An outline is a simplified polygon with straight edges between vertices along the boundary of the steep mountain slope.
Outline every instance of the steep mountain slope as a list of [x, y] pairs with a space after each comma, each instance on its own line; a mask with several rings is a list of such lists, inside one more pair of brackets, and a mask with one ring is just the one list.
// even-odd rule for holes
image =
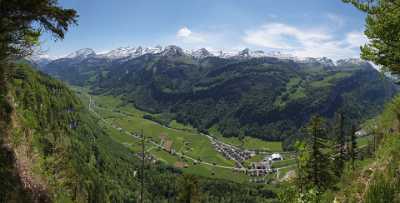
[[[97, 125], [97, 121], [85, 108], [77, 97], [62, 83], [33, 69], [25, 64], [20, 64], [9, 79], [8, 105], [2, 103], [0, 124], [8, 129], [1, 134], [0, 174], [2, 178], [0, 182], [0, 197], [2, 202], [120, 202], [134, 202], [138, 200], [140, 189], [140, 161], [137, 154], [132, 153], [128, 148], [115, 142]], [[241, 185], [227, 181], [190, 177], [195, 182], [186, 182], [196, 188], [200, 200], [211, 202], [264, 202], [275, 195], [270, 190], [260, 189], [245, 184]], [[146, 201], [157, 202], [166, 202], [172, 198], [177, 198], [186, 191], [190, 190], [183, 184], [178, 187], [174, 186], [187, 180], [179, 170], [165, 166], [161, 162], [146, 166], [144, 196]]]
[[[384, 112], [372, 121], [369, 129], [374, 137], [374, 141], [371, 145], [374, 157], [370, 159], [360, 161], [356, 170], [347, 171], [342, 179], [339, 189], [335, 196], [335, 199], [340, 202], [363, 202], [367, 203], [384, 202], [400, 202], [400, 124], [400, 111], [400, 97], [396, 97], [394, 100], [386, 105]], [[376, 144], [376, 152], [374, 150]]]
[[85, 110], [78, 99], [63, 84], [37, 72], [26, 66], [22, 65], [16, 69], [10, 87], [10, 97], [11, 103], [15, 110], [12, 115], [12, 127], [4, 140], [8, 145], [15, 157], [15, 163], [17, 171], [26, 189], [35, 193], [40, 192], [46, 195], [49, 201], [57, 200], [82, 202], [86, 200], [93, 203], [97, 200], [113, 199], [118, 200], [134, 200], [134, 192], [138, 185], [133, 175], [134, 168], [138, 168], [136, 159], [132, 153], [114, 142], [100, 129], [96, 128], [96, 122]]
[[190, 53], [178, 47], [171, 46], [157, 52], [131, 55], [116, 59], [99, 55], [84, 57], [59, 59], [42, 68], [42, 70], [73, 85], [90, 86], [94, 93], [103, 94], [122, 95], [126, 101], [134, 103], [139, 109], [162, 114], [163, 119], [173, 118], [184, 123], [189, 123], [203, 131], [215, 126], [226, 136], [237, 136], [241, 135], [252, 136], [270, 140], [289, 140], [299, 134], [299, 130], [313, 114], [320, 114], [331, 119], [336, 111], [349, 112], [349, 118], [359, 121], [377, 114], [381, 110], [384, 103], [394, 95], [396, 88], [392, 83], [380, 75], [369, 63], [357, 60], [340, 60], [336, 65], [328, 58], [314, 59], [298, 59], [287, 57], [270, 57], [264, 54], [259, 55], [247, 49], [228, 57], [222, 54], [215, 56], [205, 50]]

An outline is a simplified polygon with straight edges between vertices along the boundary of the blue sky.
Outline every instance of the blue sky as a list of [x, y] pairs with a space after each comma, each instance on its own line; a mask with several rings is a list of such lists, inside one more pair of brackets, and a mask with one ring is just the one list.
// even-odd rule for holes
[[124, 46], [153, 46], [160, 45], [164, 46], [174, 44], [188, 49], [205, 48], [216, 50], [238, 50], [247, 48], [269, 51], [278, 51], [300, 56], [309, 56], [313, 57], [326, 56], [334, 59], [352, 57], [358, 57], [360, 45], [366, 43], [365, 37], [362, 33], [364, 28], [364, 14], [349, 5], [343, 3], [339, 0], [112, 0], [59, 0], [62, 6], [76, 9], [80, 15], [78, 25], [72, 27], [64, 40], [55, 42], [48, 34], [42, 37], [42, 50], [53, 56], [62, 56], [81, 48], [92, 48], [98, 52], [102, 52]]

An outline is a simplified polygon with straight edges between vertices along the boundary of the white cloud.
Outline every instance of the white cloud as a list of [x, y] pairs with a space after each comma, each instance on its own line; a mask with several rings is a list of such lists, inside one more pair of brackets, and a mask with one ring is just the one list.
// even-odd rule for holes
[[312, 42], [316, 43], [326, 41], [332, 37], [320, 31], [313, 31], [301, 30], [297, 28], [280, 23], [272, 23], [261, 26], [258, 30], [247, 31], [245, 36], [243, 39], [246, 43], [259, 46], [276, 49], [295, 49], [301, 47], [302, 44]]
[[190, 30], [186, 27], [182, 27], [184, 28], [179, 29], [177, 33], [177, 37], [181, 37], [185, 38], [183, 37], [188, 37], [192, 34], [191, 30]]
[[349, 46], [354, 48], [358, 48], [363, 45], [367, 43], [368, 42], [368, 38], [361, 32], [351, 32], [346, 35], [346, 41], [349, 45]]
[[204, 43], [206, 40], [206, 36], [200, 33], [192, 32], [189, 28], [185, 27], [183, 27], [177, 31], [176, 35], [177, 39], [181, 40], [185, 43]]
[[328, 27], [320, 26], [307, 28], [289, 25], [284, 23], [277, 22], [265, 24], [250, 30], [245, 30], [241, 32], [234, 29], [222, 29], [216, 28], [199, 31], [195, 31], [185, 26], [180, 28], [175, 34], [171, 42], [180, 46], [187, 48], [191, 48], [195, 49], [205, 47], [209, 49], [216, 50], [234, 51], [248, 47], [252, 49], [261, 49], [267, 51], [279, 51], [301, 57], [328, 57], [333, 59], [350, 58], [359, 58], [360, 46], [368, 42], [363, 33], [358, 31], [352, 31], [345, 33], [339, 32], [333, 27]]
[[254, 30], [245, 31], [245, 35], [242, 39], [244, 43], [261, 48], [276, 49], [284, 51], [302, 57], [319, 57], [326, 56], [335, 59], [353, 57], [359, 57], [359, 46], [366, 43], [366, 38], [362, 33], [356, 32], [351, 32], [345, 35], [345, 39], [337, 39], [333, 33], [319, 28], [300, 28], [281, 23], [268, 23]]

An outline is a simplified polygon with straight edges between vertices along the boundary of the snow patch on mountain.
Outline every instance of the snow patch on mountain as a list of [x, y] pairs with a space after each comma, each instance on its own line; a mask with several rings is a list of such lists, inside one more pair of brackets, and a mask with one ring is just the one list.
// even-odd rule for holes
[[254, 58], [271, 57], [281, 59], [291, 60], [302, 63], [319, 63], [328, 66], [333, 66], [350, 63], [359, 65], [366, 62], [359, 59], [343, 59], [335, 61], [325, 57], [318, 58], [304, 57], [299, 57], [277, 51], [265, 52], [261, 50], [251, 50], [247, 48], [240, 51], [207, 50], [206, 48], [203, 48], [195, 50], [187, 50], [174, 45], [164, 47], [159, 46], [153, 47], [148, 47], [144, 48], [140, 46], [136, 47], [121, 47], [104, 53], [96, 54], [94, 50], [86, 48], [87, 49], [81, 49], [68, 55], [66, 58], [81, 60], [89, 58], [102, 58], [110, 60], [117, 60], [124, 61], [142, 56], [147, 54], [165, 56], [165, 57], [180, 56], [188, 56], [199, 59], [210, 57], [215, 57], [227, 59], [232, 58], [239, 59]]
[[65, 58], [81, 59], [85, 59], [91, 57], [96, 56], [96, 54], [94, 50], [89, 48], [83, 48], [85, 49], [81, 49], [74, 52], [66, 56]]

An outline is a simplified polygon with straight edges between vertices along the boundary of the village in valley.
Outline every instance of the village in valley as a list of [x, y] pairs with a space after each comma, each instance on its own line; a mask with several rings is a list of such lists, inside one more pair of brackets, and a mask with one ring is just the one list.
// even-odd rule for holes
[[[142, 133], [138, 133], [138, 131], [133, 131], [122, 125], [114, 120], [103, 117], [105, 108], [104, 105], [99, 106], [90, 95], [88, 103], [89, 108], [100, 120], [104, 124], [108, 127], [113, 129], [119, 133], [132, 138], [136, 139], [137, 150], [136, 154], [139, 158], [144, 159], [147, 164], [154, 164], [159, 161], [166, 161], [165, 155], [168, 154], [177, 161], [167, 161], [170, 164], [174, 167], [179, 169], [191, 171], [191, 168], [196, 168], [203, 166], [209, 168], [210, 172], [209, 176], [219, 178], [220, 174], [216, 172], [220, 169], [225, 171], [230, 170], [232, 174], [242, 174], [243, 178], [248, 177], [247, 182], [267, 184], [271, 178], [279, 178], [279, 170], [284, 168], [293, 169], [295, 161], [289, 152], [276, 151], [263, 149], [247, 149], [244, 147], [225, 142], [218, 137], [212, 135], [201, 133], [195, 134], [200, 137], [212, 153], [216, 156], [220, 157], [218, 161], [212, 161], [217, 159], [207, 156], [207, 159], [200, 155], [196, 156], [196, 151], [204, 146], [197, 146], [198, 138], [192, 139], [185, 137], [179, 137], [179, 139], [184, 141], [177, 143], [177, 138], [174, 132], [178, 134], [182, 132], [181, 131], [146, 119], [146, 122], [156, 125], [165, 131], [158, 134], [147, 134], [145, 138]], [[122, 115], [121, 111], [111, 110], [107, 111]], [[237, 178], [234, 176], [227, 176], [226, 179], [233, 178]], [[133, 144], [124, 143], [129, 147]], [[287, 162], [289, 164], [280, 164]]]
[[[224, 166], [236, 172], [243, 173], [249, 176], [249, 182], [258, 183], [266, 183], [266, 179], [264, 177], [270, 174], [275, 174], [279, 171], [273, 167], [273, 163], [276, 162], [283, 161], [284, 159], [283, 155], [278, 152], [273, 153], [269, 152], [243, 149], [233, 145], [227, 144], [216, 139], [209, 135], [201, 134], [208, 137], [212, 145], [216, 151], [224, 156], [226, 160], [231, 160], [235, 162], [235, 166], [233, 167]], [[169, 140], [167, 135], [163, 133], [160, 136], [160, 144], [158, 145], [159, 149], [162, 149], [175, 156], [179, 156], [183, 159], [191, 159], [194, 165], [199, 164], [206, 164], [211, 165], [211, 164], [215, 167], [224, 167], [216, 164], [218, 163], [210, 163], [197, 159], [188, 156], [183, 153], [180, 153], [176, 150], [172, 148], [173, 144], [173, 141]], [[178, 168], [186, 168], [190, 167], [189, 164], [182, 162], [177, 162], [174, 166]], [[148, 154], [146, 156], [146, 160], [154, 163], [158, 159], [155, 157]], [[260, 156], [264, 158], [260, 159], [262, 160], [247, 162], [256, 156]], [[185, 142], [184, 144], [186, 148], [190, 150], [191, 142]], [[141, 152], [139, 156], [142, 157]], [[248, 165], [244, 163], [248, 162]]]
[[242, 171], [251, 176], [263, 176], [267, 174], [277, 172], [272, 167], [272, 162], [284, 160], [283, 159], [282, 155], [278, 153], [266, 154], [264, 158], [260, 161], [256, 162], [251, 162], [250, 166], [251, 167], [247, 168], [243, 165], [245, 161], [250, 159], [260, 153], [253, 150], [247, 150], [241, 149], [235, 146], [229, 145], [214, 139], [212, 139], [212, 143], [215, 148], [217, 152], [221, 153], [227, 159], [235, 161], [236, 165], [236, 170]]

